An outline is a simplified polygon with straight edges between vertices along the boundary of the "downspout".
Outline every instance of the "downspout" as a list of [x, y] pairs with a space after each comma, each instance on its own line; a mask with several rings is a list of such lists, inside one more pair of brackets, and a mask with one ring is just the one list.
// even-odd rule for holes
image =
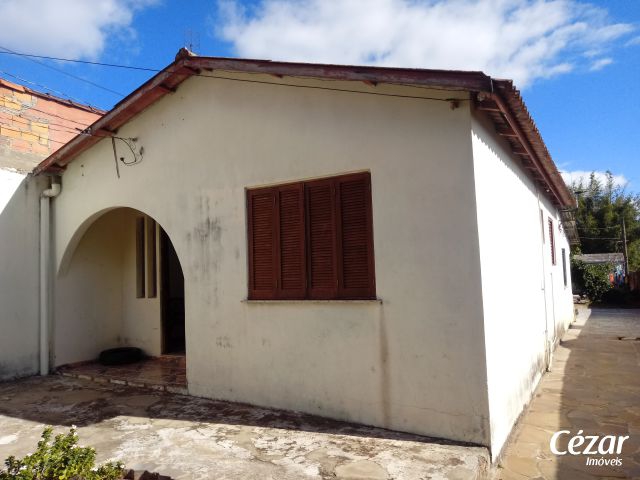
[[40, 347], [39, 351], [40, 359], [40, 376], [48, 375], [49, 371], [49, 321], [50, 315], [51, 293], [50, 269], [51, 257], [50, 218], [50, 199], [58, 196], [61, 190], [60, 179], [54, 178], [51, 183], [51, 187], [43, 191], [40, 198], [40, 292], [39, 307], [40, 315], [39, 321], [40, 325], [39, 332]]

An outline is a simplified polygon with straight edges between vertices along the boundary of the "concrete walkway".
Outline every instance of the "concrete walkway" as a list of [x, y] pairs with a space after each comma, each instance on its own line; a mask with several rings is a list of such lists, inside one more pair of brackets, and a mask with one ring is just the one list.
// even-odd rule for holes
[[359, 426], [305, 415], [220, 402], [120, 385], [94, 383], [86, 380], [57, 376], [33, 378], [0, 384], [0, 462], [10, 455], [20, 456], [33, 451], [45, 424], [56, 425], [56, 432], [66, 431], [73, 424], [77, 425], [81, 444], [96, 447], [99, 461], [122, 460], [128, 468], [153, 471], [177, 479], [240, 479], [244, 480], [343, 479], [484, 479], [488, 464], [488, 452], [484, 448], [455, 445], [426, 438]]
[[[580, 308], [578, 319], [567, 332], [555, 353], [551, 372], [543, 377], [536, 395], [514, 434], [512, 443], [505, 452], [504, 459], [495, 473], [495, 478], [503, 480], [532, 479], [560, 479], [575, 480], [599, 478], [640, 478], [640, 337], [640, 310], [606, 309], [592, 309]], [[558, 452], [567, 451], [568, 439], [575, 435], [592, 436], [621, 435], [631, 437], [624, 441], [621, 454], [571, 455], [554, 455], [549, 446], [552, 435], [559, 430], [569, 430], [571, 434], [562, 435], [558, 443]], [[587, 465], [587, 458], [608, 460], [619, 459], [622, 465]], [[578, 453], [586, 446], [576, 444]]]

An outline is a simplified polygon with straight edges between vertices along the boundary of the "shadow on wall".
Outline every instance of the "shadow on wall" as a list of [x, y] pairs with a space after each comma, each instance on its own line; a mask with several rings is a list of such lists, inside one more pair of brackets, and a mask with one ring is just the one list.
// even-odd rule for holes
[[398, 432], [339, 421], [297, 412], [285, 411], [253, 406], [245, 404], [176, 395], [109, 384], [100, 384], [58, 376], [28, 378], [0, 384], [0, 396], [4, 399], [0, 406], [0, 416], [23, 419], [40, 424], [68, 427], [72, 425], [83, 427], [106, 422], [113, 419], [122, 417], [177, 420], [183, 422], [237, 426], [262, 427], [362, 437], [447, 445], [475, 445]]
[[2, 330], [0, 337], [0, 381], [37, 373], [39, 349], [38, 343], [39, 329], [39, 202], [40, 192], [46, 188], [49, 179], [29, 176], [14, 171], [0, 168], [0, 323]]

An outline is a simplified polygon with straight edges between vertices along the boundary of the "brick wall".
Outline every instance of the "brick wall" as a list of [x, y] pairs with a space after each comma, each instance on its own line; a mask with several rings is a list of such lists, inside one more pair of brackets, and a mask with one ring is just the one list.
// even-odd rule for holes
[[9, 168], [24, 172], [31, 171], [37, 164], [75, 136], [82, 129], [91, 124], [102, 115], [102, 111], [44, 94], [10, 82], [0, 79], [0, 168]]

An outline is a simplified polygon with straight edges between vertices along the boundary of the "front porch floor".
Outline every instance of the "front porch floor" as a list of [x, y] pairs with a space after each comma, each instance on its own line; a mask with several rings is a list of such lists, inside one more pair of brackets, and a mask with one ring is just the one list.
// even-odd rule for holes
[[130, 364], [113, 366], [106, 366], [94, 361], [62, 366], [57, 369], [57, 373], [66, 377], [76, 378], [101, 383], [110, 383], [120, 385], [126, 385], [141, 388], [148, 388], [159, 391], [167, 391], [172, 393], [187, 394], [186, 369], [186, 361], [184, 356], [166, 356], [148, 358], [138, 362]]

